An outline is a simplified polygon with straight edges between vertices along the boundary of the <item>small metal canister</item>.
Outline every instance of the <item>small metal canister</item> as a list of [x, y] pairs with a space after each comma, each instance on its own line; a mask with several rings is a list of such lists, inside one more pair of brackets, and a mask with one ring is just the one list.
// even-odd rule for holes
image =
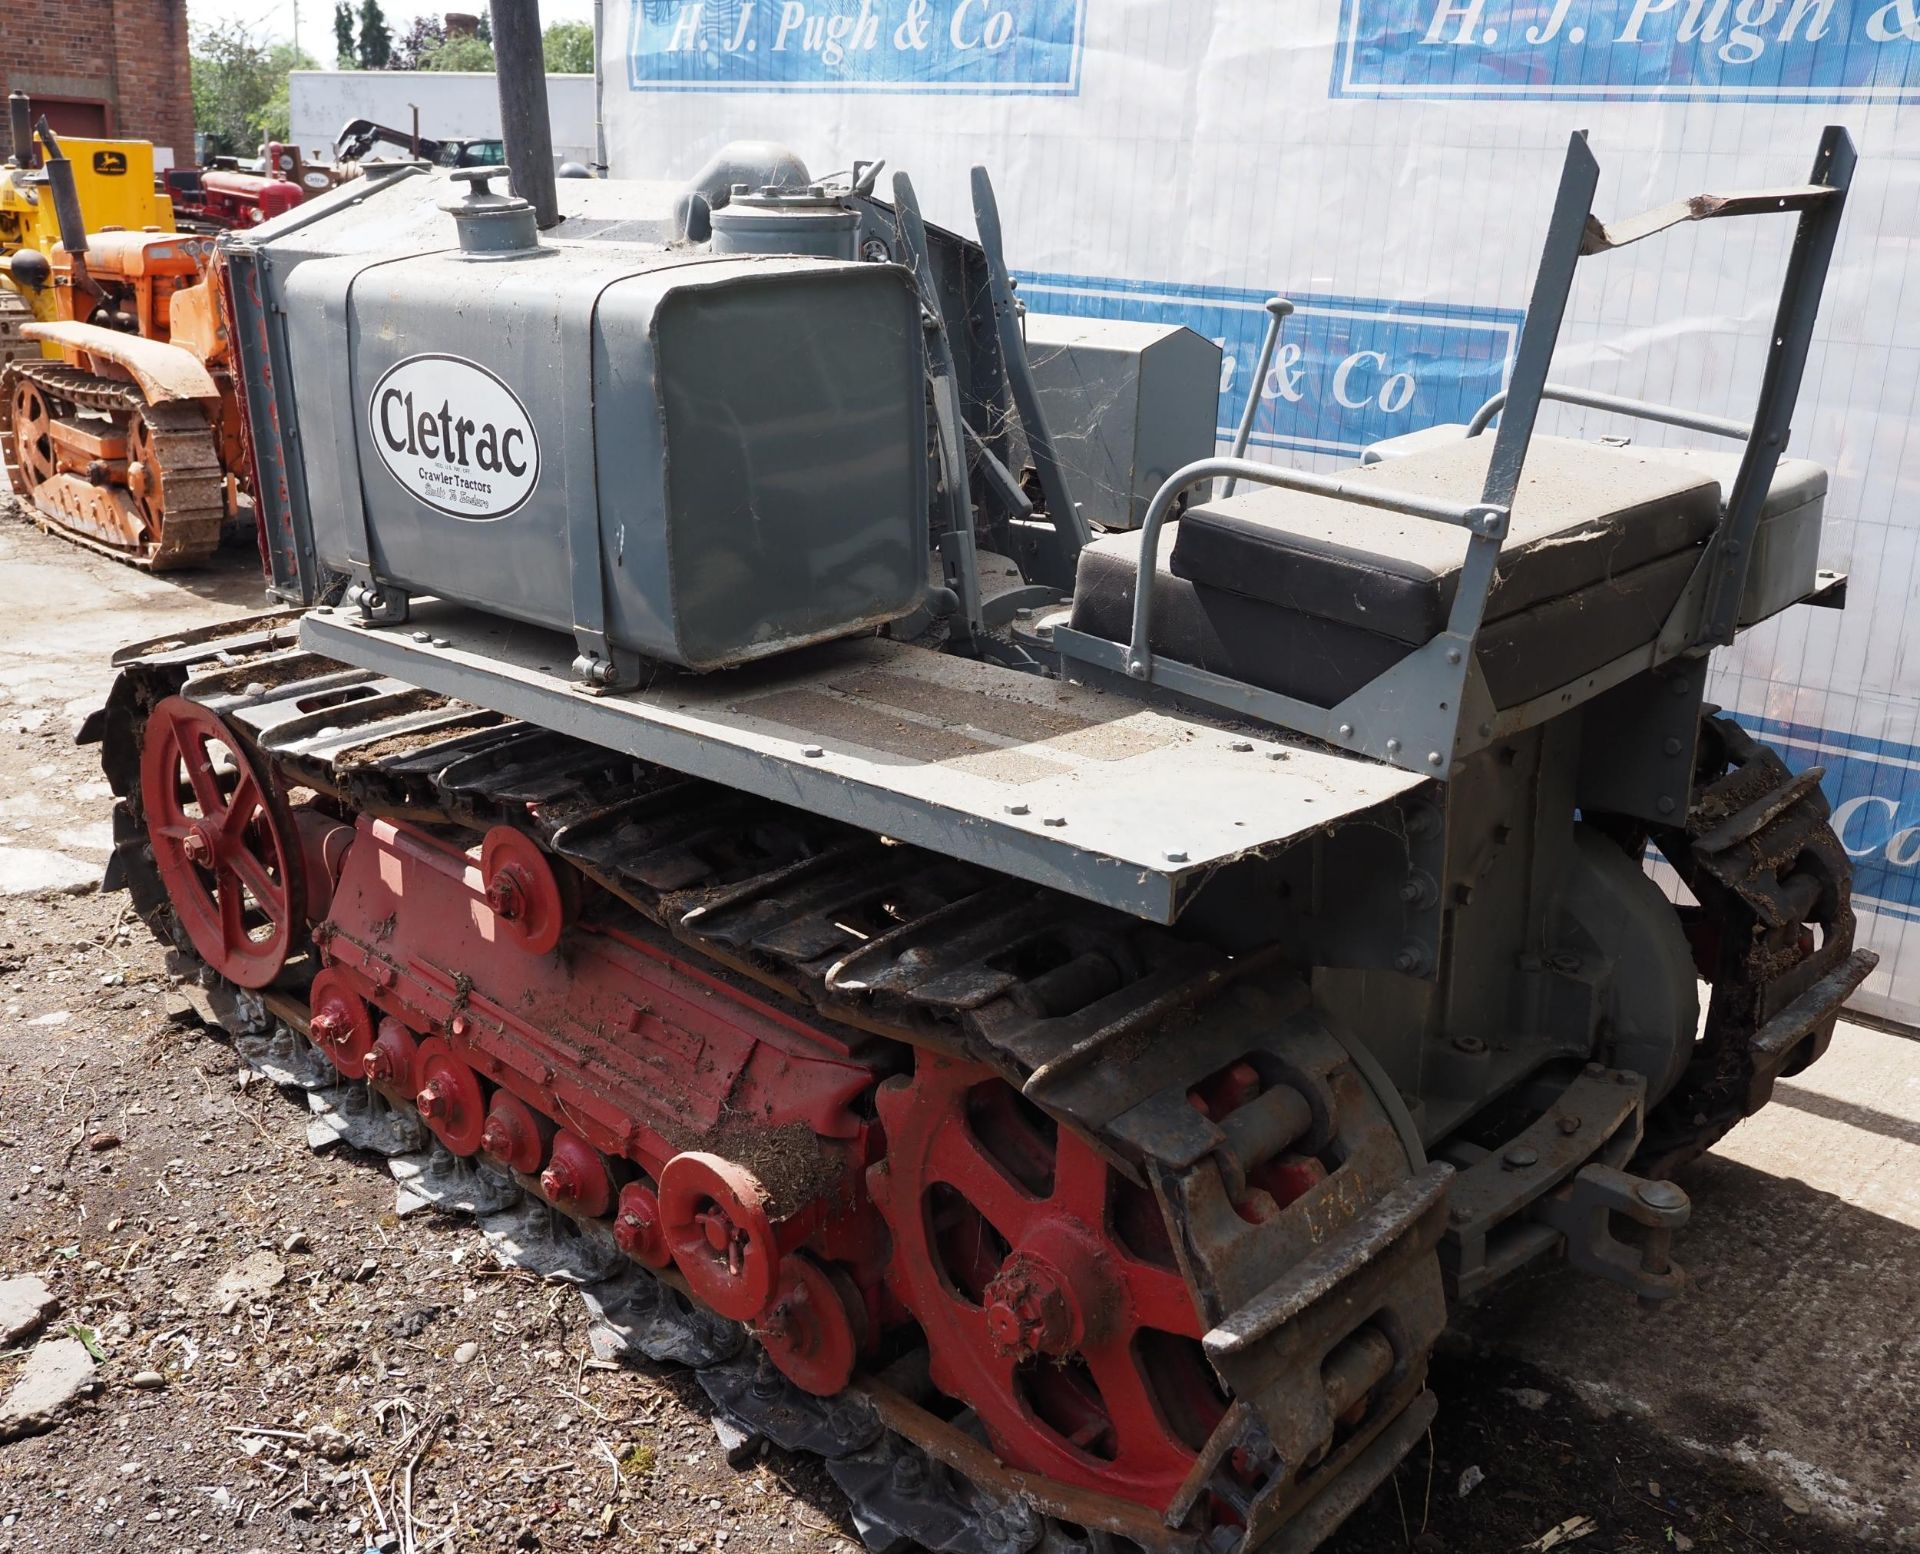
[[820, 184], [798, 189], [766, 188], [754, 193], [744, 185], [735, 185], [728, 203], [712, 212], [712, 249], [717, 254], [805, 255], [850, 261], [856, 260], [860, 214]]

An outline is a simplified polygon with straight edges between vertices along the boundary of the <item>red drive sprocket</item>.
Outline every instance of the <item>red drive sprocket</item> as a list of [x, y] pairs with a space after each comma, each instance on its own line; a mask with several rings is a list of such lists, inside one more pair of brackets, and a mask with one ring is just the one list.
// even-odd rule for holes
[[141, 768], [142, 806], [158, 872], [195, 950], [215, 971], [241, 987], [264, 988], [277, 976], [304, 928], [300, 842], [285, 802], [214, 712], [176, 695], [156, 704], [147, 721]]
[[1201, 1320], [1173, 1255], [1158, 1204], [1079, 1138], [1060, 1128], [989, 1069], [921, 1052], [914, 1076], [886, 1081], [876, 1100], [888, 1137], [888, 1156], [869, 1171], [869, 1187], [894, 1235], [888, 1282], [926, 1332], [934, 1385], [974, 1406], [1000, 1457], [1018, 1467], [1139, 1503], [1170, 1503], [1226, 1403], [1200, 1348]]

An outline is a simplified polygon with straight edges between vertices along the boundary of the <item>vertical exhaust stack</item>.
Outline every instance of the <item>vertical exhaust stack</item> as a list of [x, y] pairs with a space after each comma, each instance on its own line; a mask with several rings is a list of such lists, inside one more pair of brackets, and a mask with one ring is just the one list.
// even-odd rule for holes
[[16, 91], [9, 94], [8, 99], [12, 159], [21, 169], [32, 169], [35, 164], [31, 100], [26, 93]]
[[490, 0], [503, 137], [512, 191], [532, 204], [538, 228], [545, 231], [558, 223], [554, 164], [538, 0]]
[[44, 164], [62, 245], [71, 259], [74, 285], [98, 299], [104, 295], [88, 272], [85, 255], [88, 249], [87, 235], [71, 161], [66, 157], [47, 119], [43, 115], [38, 122], [37, 132], [46, 152]]

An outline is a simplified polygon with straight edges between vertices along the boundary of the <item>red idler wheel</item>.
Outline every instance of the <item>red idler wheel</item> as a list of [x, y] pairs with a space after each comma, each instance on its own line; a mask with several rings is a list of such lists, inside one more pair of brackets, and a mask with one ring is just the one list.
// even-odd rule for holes
[[599, 1217], [607, 1212], [613, 1200], [612, 1184], [604, 1157], [587, 1142], [566, 1129], [561, 1129], [554, 1136], [548, 1162], [540, 1177], [542, 1191], [554, 1205], [581, 1217]]
[[356, 1079], [367, 1077], [367, 1060], [374, 1047], [376, 1032], [369, 1007], [348, 985], [344, 976], [331, 966], [318, 972], [310, 989], [308, 1032], [311, 1040], [345, 1076]]
[[846, 1299], [831, 1273], [807, 1257], [792, 1253], [780, 1261], [780, 1277], [773, 1303], [754, 1324], [754, 1332], [777, 1368], [802, 1389], [817, 1396], [831, 1396], [846, 1386], [851, 1378], [860, 1345], [860, 1329]]
[[619, 1210], [614, 1222], [613, 1233], [616, 1243], [625, 1254], [649, 1268], [662, 1269], [671, 1266], [673, 1259], [666, 1242], [658, 1197], [652, 1187], [640, 1182], [632, 1182], [623, 1188], [619, 1198]]
[[530, 954], [546, 954], [556, 947], [566, 918], [566, 901], [550, 860], [531, 838], [509, 826], [490, 828], [482, 842], [481, 867], [488, 905], [510, 939]]
[[480, 1150], [488, 1110], [477, 1074], [455, 1055], [444, 1040], [435, 1036], [419, 1044], [414, 1075], [419, 1086], [414, 1098], [418, 1111], [436, 1137], [456, 1155], [472, 1155]]
[[159, 874], [193, 947], [218, 974], [241, 987], [258, 988], [272, 983], [301, 934], [306, 897], [302, 883], [300, 839], [285, 803], [215, 713], [176, 695], [157, 703], [147, 721], [142, 752], [141, 789], [146, 825]]
[[750, 1322], [771, 1304], [780, 1283], [780, 1256], [766, 1211], [767, 1192], [751, 1172], [734, 1162], [703, 1152], [685, 1152], [670, 1159], [660, 1173], [659, 1201], [666, 1244], [694, 1295], [722, 1317]]
[[540, 1171], [553, 1125], [519, 1099], [500, 1089], [491, 1099], [480, 1141], [480, 1149], [518, 1174], [530, 1175]]
[[912, 1075], [890, 1078], [877, 1090], [876, 1105], [888, 1139], [886, 1157], [868, 1169], [868, 1187], [893, 1236], [888, 1285], [926, 1333], [932, 1383], [975, 1409], [997, 1455], [1011, 1466], [1145, 1505], [1171, 1504], [1225, 1408], [1200, 1342], [1205, 1326], [1177, 1263], [1160, 1208], [1079, 1137], [1027, 1104], [991, 1068], [922, 1052]]
[[412, 1032], [395, 1018], [388, 1016], [380, 1020], [373, 1045], [365, 1061], [365, 1076], [373, 1082], [412, 1096], [418, 1088], [415, 1082], [419, 1045]]

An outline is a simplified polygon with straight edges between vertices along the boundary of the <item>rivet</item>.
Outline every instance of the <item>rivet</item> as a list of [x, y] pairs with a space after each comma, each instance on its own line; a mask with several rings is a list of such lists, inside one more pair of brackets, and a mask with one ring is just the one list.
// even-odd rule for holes
[[1342, 723], [1338, 725], [1337, 732], [1341, 738], [1351, 738], [1354, 733], [1354, 726], [1350, 723]]
[[1517, 1170], [1529, 1168], [1537, 1164], [1539, 1159], [1537, 1151], [1527, 1146], [1518, 1146], [1506, 1152], [1503, 1158], [1503, 1165], [1508, 1168]]
[[1385, 744], [1385, 750], [1390, 755], [1397, 754], [1401, 748], [1401, 742], [1396, 738], [1389, 738]]
[[1251, 742], [1244, 741], [1236, 741], [1229, 747], [1233, 752], [1240, 753], [1250, 753], [1254, 748]]
[[1682, 743], [1678, 738], [1670, 737], [1663, 742], [1663, 751], [1668, 757], [1678, 756], [1682, 749]]
[[1030, 807], [1022, 802], [1006, 805], [1005, 813], [1012, 816], [1027, 816], [1030, 812]]
[[1189, 854], [1183, 850], [1167, 850], [1164, 855], [1166, 861], [1170, 863], [1181, 864], [1189, 862]]
[[1657, 802], [1656, 807], [1658, 812], [1664, 815], [1670, 815], [1676, 810], [1675, 800], [1669, 796], [1663, 796]]
[[810, 745], [803, 748], [802, 753], [805, 758], [812, 759], [824, 758], [825, 750], [817, 745]]
[[1266, 754], [1266, 758], [1273, 761], [1283, 761], [1289, 758], [1289, 752], [1282, 750], [1269, 750]]
[[1444, 763], [1444, 756], [1439, 752], [1436, 751], [1428, 753], [1427, 762], [1430, 766], [1437, 768], [1441, 767]]
[[1484, 1054], [1487, 1050], [1487, 1044], [1483, 1039], [1470, 1035], [1462, 1035], [1454, 1038], [1452, 1044], [1458, 1051], [1466, 1055], [1473, 1056]]
[[1558, 1122], [1559, 1131], [1566, 1136], [1571, 1136], [1578, 1133], [1582, 1125], [1582, 1119], [1576, 1115], [1569, 1114], [1561, 1117]]
[[1067, 818], [1063, 816], [1049, 816], [1043, 818], [1043, 825], [1050, 827], [1064, 827], [1067, 823]]
[[1458, 665], [1462, 660], [1463, 655], [1460, 649], [1455, 648], [1447, 650], [1446, 656], [1446, 661], [1451, 665]]

